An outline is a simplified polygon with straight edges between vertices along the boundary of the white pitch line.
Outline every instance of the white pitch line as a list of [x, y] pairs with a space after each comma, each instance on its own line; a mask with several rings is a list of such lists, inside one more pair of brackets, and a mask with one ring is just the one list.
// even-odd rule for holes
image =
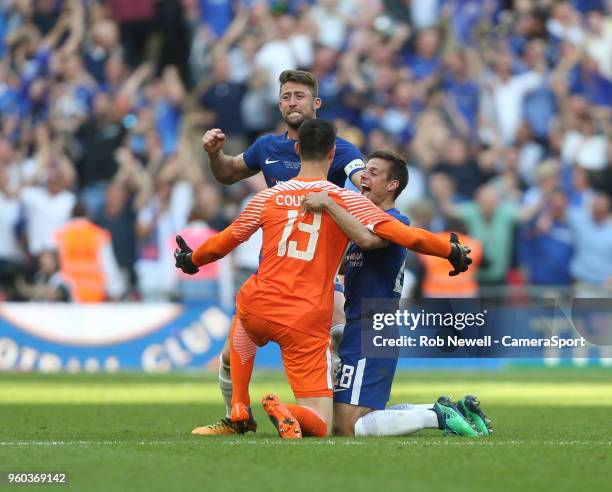
[[[450, 438], [446, 441], [420, 441], [416, 440], [404, 441], [396, 441], [389, 443], [396, 445], [450, 446], [534, 446], [612, 446], [612, 441], [521, 441], [517, 440], [501, 441], [481, 439], [471, 440], [456, 438]], [[178, 441], [83, 441], [0, 441], [0, 446], [99, 446], [114, 445], [167, 446], [189, 444], [204, 440], [195, 438], [190, 440]], [[284, 445], [287, 441], [279, 440], [208, 440], [208, 444], [219, 445]], [[338, 441], [309, 439], [305, 441], [293, 441], [297, 445], [318, 445], [357, 446], [372, 444], [375, 440], [365, 441]]]

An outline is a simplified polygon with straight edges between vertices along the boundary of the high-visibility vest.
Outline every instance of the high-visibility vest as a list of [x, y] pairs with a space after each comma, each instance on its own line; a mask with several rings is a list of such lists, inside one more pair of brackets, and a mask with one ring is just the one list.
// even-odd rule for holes
[[105, 284], [106, 284], [101, 262], [101, 252], [104, 247], [109, 247], [111, 239], [110, 233], [85, 219], [76, 219], [71, 221], [57, 231], [56, 235], [58, 248], [61, 273], [68, 283], [71, 289], [72, 300], [79, 302], [103, 302], [106, 297]]
[[[479, 266], [482, 260], [482, 244], [477, 240], [468, 236], [459, 234], [459, 239], [461, 243], [471, 248], [470, 256], [472, 257], [473, 261], [468, 270], [457, 276], [452, 277], [447, 274], [452, 268], [448, 260], [433, 256], [423, 255], [419, 255], [419, 260], [423, 266], [425, 271], [421, 290], [423, 297], [442, 298], [462, 298], [477, 297], [479, 290], [477, 275]], [[440, 232], [435, 235], [445, 239], [449, 238], [450, 232]]]

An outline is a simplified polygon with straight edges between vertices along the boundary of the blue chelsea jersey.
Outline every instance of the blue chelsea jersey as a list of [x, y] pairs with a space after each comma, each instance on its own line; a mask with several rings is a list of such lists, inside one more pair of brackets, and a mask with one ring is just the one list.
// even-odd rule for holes
[[[345, 313], [347, 321], [361, 319], [361, 299], [372, 298], [400, 298], [403, 285], [403, 273], [407, 250], [402, 246], [390, 242], [386, 247], [374, 250], [363, 251], [352, 242], [349, 247], [346, 255], [345, 274]], [[397, 209], [393, 208], [385, 212], [406, 225], [410, 224], [409, 219], [401, 214]]]
[[[294, 149], [295, 140], [287, 138], [287, 133], [278, 135], [268, 134], [260, 137], [244, 152], [243, 157], [248, 168], [257, 171], [261, 170], [269, 187], [296, 177], [300, 169], [300, 160]], [[364, 169], [363, 157], [357, 147], [342, 138], [336, 137], [336, 153], [328, 174], [328, 180], [340, 187], [344, 187], [346, 179], [351, 177], [354, 173]]]

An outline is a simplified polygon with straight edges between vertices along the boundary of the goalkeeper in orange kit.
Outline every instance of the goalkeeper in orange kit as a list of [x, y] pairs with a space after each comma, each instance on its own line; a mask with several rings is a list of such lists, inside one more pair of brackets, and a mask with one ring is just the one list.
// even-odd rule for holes
[[[364, 196], [341, 188], [324, 180], [334, 156], [336, 132], [332, 124], [324, 120], [307, 120], [300, 128], [296, 150], [301, 158], [301, 170], [296, 178], [260, 192], [249, 203], [238, 219], [222, 232], [212, 237], [193, 251], [177, 236], [179, 247], [175, 252], [176, 266], [187, 273], [196, 273], [198, 267], [221, 258], [252, 235], [261, 226], [263, 230], [263, 244], [259, 269], [241, 288], [236, 298], [237, 310], [230, 332], [230, 361], [232, 369], [232, 422], [245, 425], [252, 420], [248, 390], [256, 349], [271, 340], [280, 344], [286, 375], [296, 398], [296, 405], [284, 404], [274, 395], [266, 395], [261, 402], [282, 438], [299, 438], [303, 435], [326, 436], [330, 431], [333, 409], [330, 341], [329, 330], [333, 305], [334, 277], [350, 238], [365, 248], [372, 233], [420, 253], [447, 258], [453, 267], [452, 276], [465, 271], [470, 263], [469, 249], [457, 243], [448, 242], [427, 231], [406, 226], [382, 211]], [[357, 219], [354, 224], [340, 227], [326, 212], [305, 213], [301, 211], [302, 199], [308, 192], [327, 191], [330, 197]]]

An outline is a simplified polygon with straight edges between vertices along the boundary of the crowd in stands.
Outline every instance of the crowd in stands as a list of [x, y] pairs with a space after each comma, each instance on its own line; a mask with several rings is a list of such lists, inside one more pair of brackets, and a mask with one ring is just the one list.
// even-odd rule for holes
[[[367, 153], [375, 149], [394, 149], [409, 161], [410, 183], [397, 204], [414, 224], [436, 231], [465, 226], [465, 234], [481, 244], [483, 257], [476, 278], [482, 290], [512, 284], [571, 288], [585, 297], [611, 297], [612, 283], [612, 0], [53, 0], [0, 0], [0, 299], [17, 300], [167, 300], [193, 296], [172, 265], [174, 233], [188, 229], [198, 238], [225, 227], [236, 217], [247, 198], [265, 186], [260, 176], [226, 187], [212, 178], [200, 139], [206, 128], [221, 127], [228, 137], [225, 153], [239, 154], [262, 133], [284, 131], [278, 109], [278, 75], [284, 69], [301, 68], [315, 73], [323, 105], [316, 116], [336, 121], [340, 134]], [[82, 227], [100, 257], [99, 284], [80, 294], [66, 277], [79, 276], [78, 249], [67, 238]], [[235, 272], [236, 284], [257, 266], [257, 243], [243, 246], [228, 265], [202, 272], [200, 284]]]

